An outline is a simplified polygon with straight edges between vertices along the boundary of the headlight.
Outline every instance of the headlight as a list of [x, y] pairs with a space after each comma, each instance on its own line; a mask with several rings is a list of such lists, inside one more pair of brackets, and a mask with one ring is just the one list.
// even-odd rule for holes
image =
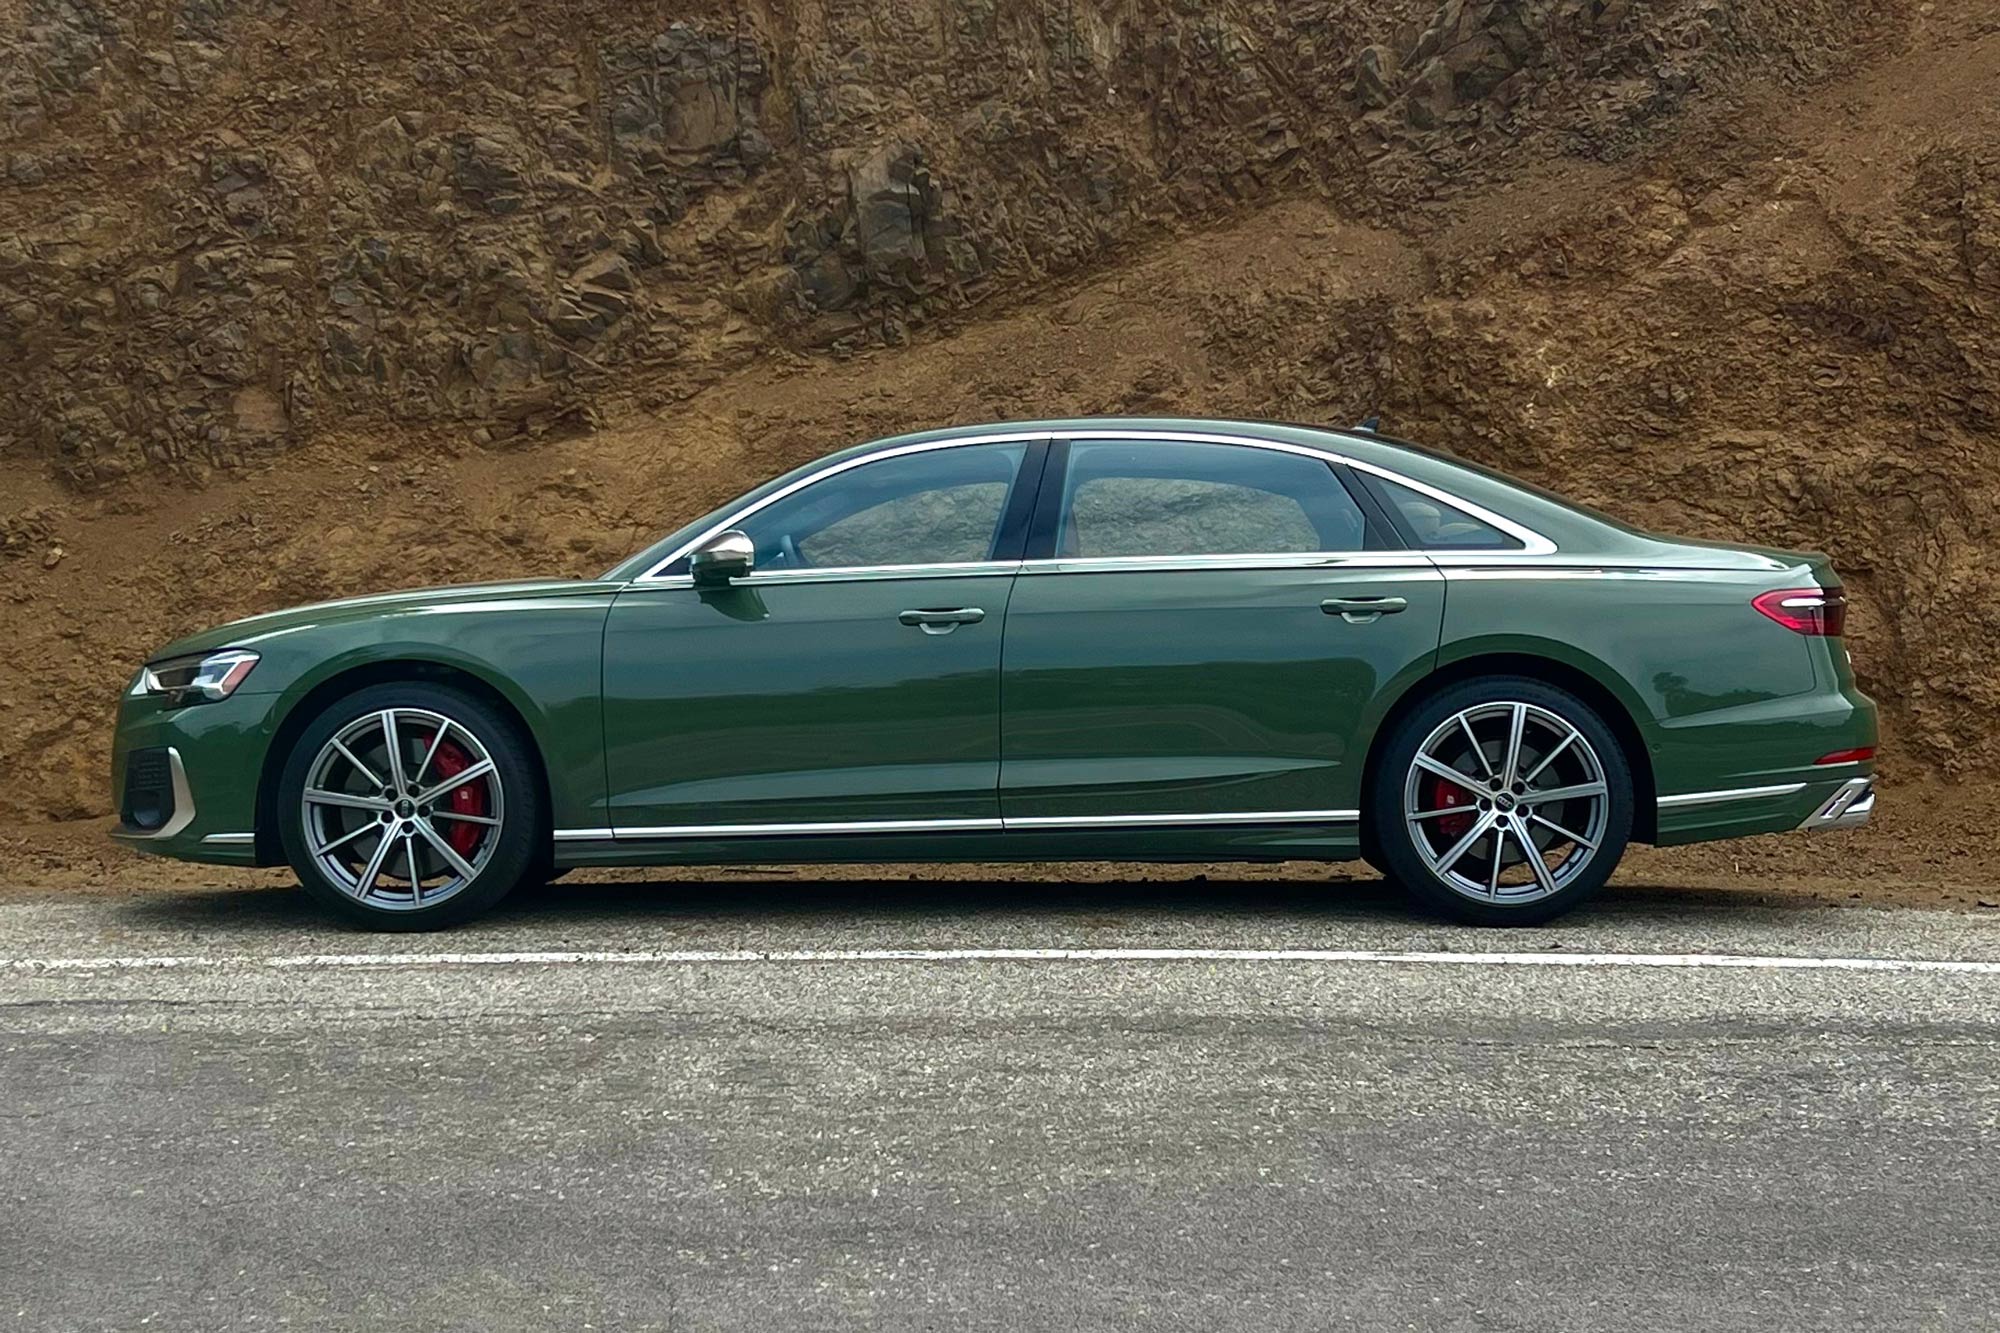
[[259, 660], [259, 653], [247, 650], [232, 649], [177, 658], [146, 666], [140, 673], [140, 692], [165, 697], [173, 704], [212, 702], [228, 698], [251, 672]]

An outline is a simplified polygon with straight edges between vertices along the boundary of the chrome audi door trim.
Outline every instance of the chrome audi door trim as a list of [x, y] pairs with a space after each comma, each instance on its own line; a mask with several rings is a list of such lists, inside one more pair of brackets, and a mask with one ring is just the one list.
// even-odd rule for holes
[[1200, 827], [1354, 823], [1361, 813], [1353, 809], [1027, 817], [876, 820], [559, 829], [552, 834], [556, 842], [624, 840], [861, 835], [887, 833], [964, 832], [997, 832], [1005, 830], [1037, 830]]
[[1669, 809], [1702, 806], [1746, 800], [1783, 797], [1793, 795], [1805, 789], [1805, 781], [1754, 787], [1668, 795], [1657, 798], [1658, 808]]
[[948, 564], [849, 567], [767, 572], [736, 581], [736, 585], [747, 587], [805, 583], [831, 583], [890, 580], [989, 577], [1015, 574], [1019, 568], [1019, 561], [989, 561]]
[[[632, 582], [646, 583], [670, 577], [661, 572], [719, 533], [738, 526], [765, 508], [805, 488], [865, 464], [913, 454], [982, 445], [1017, 443], [1032, 444], [1052, 439], [1048, 431], [1011, 432], [960, 439], [932, 441], [887, 448], [829, 465], [774, 492], [735, 512], [674, 551]], [[829, 574], [834, 570], [812, 571]]]
[[1047, 557], [1024, 560], [1019, 564], [1022, 574], [1146, 572], [1169, 572], [1203, 570], [1312, 569], [1395, 569], [1434, 570], [1433, 561], [1419, 553], [1333, 552], [1296, 552], [1193, 556]]
[[[992, 577], [1012, 575], [1018, 572], [1020, 561], [995, 561], [948, 564], [892, 566], [841, 567], [824, 569], [767, 571], [732, 580], [726, 587], [741, 589], [798, 584]], [[634, 580], [625, 585], [624, 592], [695, 587], [692, 577], [684, 574]]]
[[1246, 435], [1203, 432], [1095, 429], [1057, 432], [1051, 438], [1066, 440], [1151, 440], [1245, 446], [1329, 460], [1401, 485], [1486, 523], [1524, 543], [1521, 550], [1508, 553], [1517, 556], [1551, 554], [1558, 549], [1554, 541], [1528, 527], [1428, 483], [1405, 476], [1389, 468], [1317, 446], [1306, 446]]
[[[815, 483], [870, 462], [922, 452], [997, 444], [1046, 442], [1056, 440], [1112, 440], [1208, 443], [1249, 447], [1322, 459], [1388, 480], [1461, 511], [1524, 543], [1521, 550], [1501, 553], [1512, 559], [1556, 553], [1557, 544], [1535, 530], [1441, 489], [1379, 465], [1359, 460], [1331, 448], [1298, 445], [1244, 434], [1140, 429], [1086, 429], [1070, 431], [1012, 431], [912, 444], [882, 449], [827, 466], [729, 515], [671, 553], [627, 586], [674, 585], [683, 577], [661, 573], [711, 537], [738, 525], [769, 505]], [[841, 570], [793, 571], [793, 573], [836, 574]], [[1049, 563], [1029, 560], [1028, 566]], [[1284, 558], [1295, 561], [1300, 557], [1293, 554]]]

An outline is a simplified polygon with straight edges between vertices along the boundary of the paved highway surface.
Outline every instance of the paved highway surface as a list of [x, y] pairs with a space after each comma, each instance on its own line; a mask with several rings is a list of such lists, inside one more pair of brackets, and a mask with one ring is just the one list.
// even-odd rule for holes
[[1716, 894], [1629, 891], [1547, 931], [1471, 932], [1415, 917], [1368, 889], [1249, 883], [1084, 886], [791, 882], [577, 888], [443, 937], [371, 937], [328, 927], [296, 892], [187, 893], [0, 906], [0, 1328], [1099, 1329], [1994, 1327], [2000, 1308], [2000, 915], [1764, 908]]

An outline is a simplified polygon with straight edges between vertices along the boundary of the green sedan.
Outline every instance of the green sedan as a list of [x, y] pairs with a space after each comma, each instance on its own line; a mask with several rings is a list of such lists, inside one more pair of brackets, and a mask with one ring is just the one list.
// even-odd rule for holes
[[1602, 887], [1631, 840], [1665, 844], [1865, 823], [1873, 808], [1876, 707], [1857, 688], [1842, 638], [1844, 595], [1825, 556], [1660, 538], [1476, 466], [1373, 434], [1249, 422], [1091, 419], [942, 430], [862, 445], [792, 471], [684, 527], [592, 581], [505, 582], [356, 598], [245, 619], [164, 647], [123, 697], [113, 763], [122, 842], [186, 860], [293, 867], [308, 892], [353, 920], [392, 930], [453, 924], [569, 867], [762, 862], [1245, 861], [1366, 859], [1429, 903], [1473, 923], [1534, 924], [1576, 905]]

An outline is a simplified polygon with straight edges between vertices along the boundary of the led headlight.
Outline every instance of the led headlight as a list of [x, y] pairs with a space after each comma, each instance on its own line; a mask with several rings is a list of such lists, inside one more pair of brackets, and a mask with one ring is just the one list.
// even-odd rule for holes
[[251, 672], [259, 660], [259, 654], [250, 650], [229, 649], [176, 658], [149, 665], [141, 671], [139, 685], [143, 693], [164, 696], [173, 704], [212, 702], [228, 698]]

